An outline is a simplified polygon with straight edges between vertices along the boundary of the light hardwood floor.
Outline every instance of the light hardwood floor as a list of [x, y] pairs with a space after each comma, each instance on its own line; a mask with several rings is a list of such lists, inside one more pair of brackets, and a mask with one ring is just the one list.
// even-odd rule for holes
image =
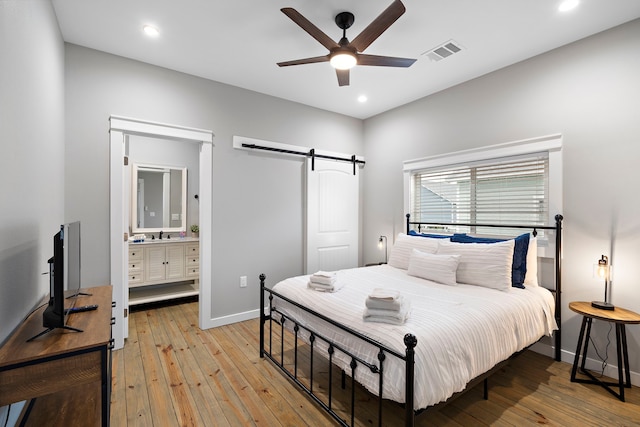
[[[197, 301], [131, 313], [129, 337], [124, 348], [113, 353], [113, 381], [111, 415], [111, 426], [332, 426], [336, 423], [325, 414], [267, 360], [259, 358], [258, 349], [259, 322], [253, 320], [203, 331], [197, 327]], [[478, 386], [439, 410], [428, 411], [418, 418], [417, 426], [515, 426], [530, 425], [569, 426], [640, 426], [640, 390], [637, 386], [626, 390], [627, 402], [623, 403], [598, 386], [573, 383], [569, 381], [571, 366], [527, 350], [489, 379], [489, 400], [482, 399], [482, 386]], [[360, 426], [377, 425], [373, 396], [357, 388], [357, 399], [362, 408], [356, 415], [356, 424]], [[384, 426], [400, 425], [402, 410], [398, 405], [389, 403], [384, 408]], [[327, 367], [319, 366], [318, 378], [326, 377]], [[349, 393], [338, 388], [337, 395]]]

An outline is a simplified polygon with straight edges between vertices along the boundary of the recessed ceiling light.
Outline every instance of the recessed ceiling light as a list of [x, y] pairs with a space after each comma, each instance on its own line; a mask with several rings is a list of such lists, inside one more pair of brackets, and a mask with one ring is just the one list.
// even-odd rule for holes
[[144, 25], [143, 28], [144, 33], [151, 37], [155, 37], [159, 36], [159, 30], [156, 28], [150, 25]]
[[558, 8], [559, 11], [564, 12], [571, 10], [578, 6], [579, 2], [579, 0], [565, 0], [560, 3], [560, 4]]
[[358, 97], [358, 101], [361, 103], [363, 103], [367, 101], [368, 99], [366, 95], [361, 95]]

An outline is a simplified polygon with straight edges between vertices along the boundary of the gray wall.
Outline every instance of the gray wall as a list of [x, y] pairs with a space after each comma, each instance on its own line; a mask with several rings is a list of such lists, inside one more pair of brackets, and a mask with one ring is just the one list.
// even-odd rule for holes
[[0, 190], [2, 205], [0, 216], [0, 341], [4, 340], [26, 315], [49, 291], [49, 277], [40, 273], [48, 272], [48, 260], [53, 254], [53, 236], [64, 221], [64, 57], [64, 46], [53, 9], [48, 1], [4, 2], [0, 4], [0, 124], [2, 144]]
[[[213, 253], [211, 261], [213, 273], [212, 294], [212, 318], [258, 309], [258, 275], [264, 271], [270, 284], [285, 277], [303, 273], [303, 163], [301, 159], [269, 154], [240, 151], [232, 148], [232, 136], [236, 135], [361, 155], [363, 151], [362, 121], [249, 91], [73, 45], [66, 44], [66, 111], [67, 149], [70, 161], [66, 169], [66, 216], [80, 219], [83, 223], [83, 269], [87, 283], [98, 285], [109, 282], [109, 168], [108, 119], [111, 114], [210, 130], [215, 134], [213, 153], [213, 194], [200, 196], [213, 198]], [[240, 289], [238, 278], [247, 275], [250, 286]]]
[[[4, 341], [12, 331], [32, 309], [36, 307], [49, 292], [49, 276], [40, 274], [48, 271], [47, 261], [53, 254], [52, 237], [64, 221], [64, 46], [52, 6], [49, 1], [0, 1], [0, 137], [2, 152], [0, 159], [0, 195], [2, 206], [0, 210], [0, 343]], [[14, 405], [7, 425], [13, 425], [21, 409]], [[5, 420], [9, 409], [3, 406], [0, 410], [0, 420]]]
[[[635, 185], [640, 182], [640, 169], [637, 164], [640, 157], [640, 58], [638, 47], [640, 36], [640, 19], [624, 25], [414, 102], [365, 121], [365, 135], [367, 170], [365, 177], [363, 250], [366, 263], [380, 258], [375, 239], [381, 234], [392, 236], [403, 229], [402, 161], [459, 150], [557, 133], [563, 133], [563, 200], [565, 221], [563, 270], [563, 350], [575, 352], [580, 319], [566, 307], [570, 301], [602, 300], [604, 291], [603, 282], [592, 278], [592, 266], [602, 254], [609, 255], [614, 266], [613, 303], [640, 312], [640, 295], [636, 269], [640, 244], [640, 201], [635, 195]], [[640, 374], [640, 328], [630, 327], [628, 332], [631, 369]], [[608, 327], [597, 326], [596, 342], [604, 349]], [[610, 361], [615, 365], [613, 344], [609, 349]]]

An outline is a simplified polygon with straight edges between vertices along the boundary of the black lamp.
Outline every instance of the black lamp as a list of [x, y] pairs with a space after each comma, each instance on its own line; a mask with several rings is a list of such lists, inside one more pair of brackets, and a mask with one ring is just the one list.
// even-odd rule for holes
[[607, 299], [610, 276], [611, 271], [610, 270], [611, 266], [609, 265], [608, 256], [602, 255], [600, 259], [594, 269], [594, 275], [599, 278], [604, 279], [605, 285], [604, 301], [592, 301], [591, 305], [596, 308], [604, 310], [614, 310], [615, 308], [614, 304], [609, 303]]
[[381, 249], [383, 248], [384, 245], [385, 253], [384, 264], [388, 263], [387, 262], [387, 237], [383, 235], [382, 234], [379, 238], [378, 243], [378, 248]]

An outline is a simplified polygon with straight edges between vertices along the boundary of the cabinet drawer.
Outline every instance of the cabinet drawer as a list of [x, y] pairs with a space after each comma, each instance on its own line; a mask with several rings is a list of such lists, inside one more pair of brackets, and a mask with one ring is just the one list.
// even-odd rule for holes
[[141, 272], [143, 269], [143, 262], [142, 260], [138, 261], [134, 260], [130, 260], [129, 263], [129, 270], [128, 268], [129, 273], [134, 273]]
[[144, 272], [141, 271], [137, 272], [130, 272], [128, 275], [128, 282], [130, 286], [133, 285], [138, 284], [143, 282], [143, 273]]
[[199, 243], [196, 243], [192, 244], [187, 244], [186, 247], [186, 254], [190, 256], [193, 255], [199, 255]]
[[191, 278], [196, 277], [196, 278], [199, 277], [199, 266], [188, 266], [186, 269], [186, 276]]
[[187, 256], [186, 261], [187, 268], [188, 267], [199, 266], [199, 256]]
[[138, 260], [142, 261], [143, 259], [143, 252], [142, 248], [129, 248], [129, 260]]

